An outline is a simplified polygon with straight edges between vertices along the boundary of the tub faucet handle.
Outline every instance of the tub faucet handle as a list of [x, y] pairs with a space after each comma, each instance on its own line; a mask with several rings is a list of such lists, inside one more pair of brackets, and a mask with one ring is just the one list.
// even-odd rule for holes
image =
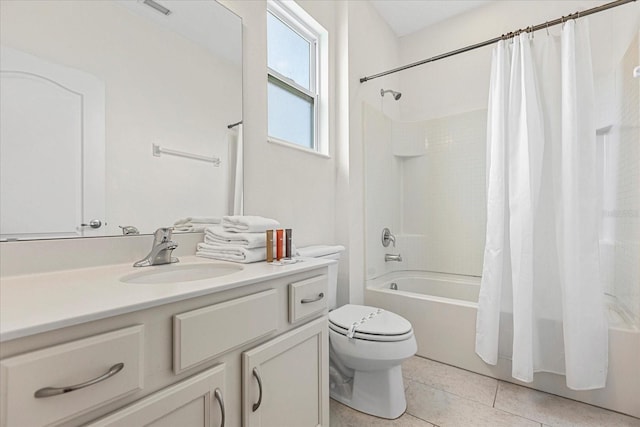
[[388, 247], [391, 242], [395, 248], [396, 244], [396, 239], [394, 235], [391, 232], [389, 228], [385, 227], [382, 232], [382, 243], [384, 247]]

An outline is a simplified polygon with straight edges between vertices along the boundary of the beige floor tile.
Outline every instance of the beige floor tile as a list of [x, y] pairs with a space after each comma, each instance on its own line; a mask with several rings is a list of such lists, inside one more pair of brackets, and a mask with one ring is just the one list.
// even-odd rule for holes
[[406, 413], [395, 420], [388, 420], [365, 414], [355, 410], [331, 399], [330, 402], [330, 426], [333, 427], [433, 427], [433, 425], [410, 415]]
[[410, 380], [424, 384], [489, 406], [493, 406], [498, 380], [427, 359], [415, 356], [403, 362], [402, 368], [404, 377]]
[[495, 408], [538, 421], [546, 425], [555, 427], [576, 426], [584, 427], [593, 426], [609, 426], [624, 427], [629, 426], [640, 427], [640, 419], [628, 416], [579, 402], [531, 389], [517, 385], [499, 381], [498, 392], [495, 403]]
[[429, 386], [418, 382], [408, 381], [407, 400], [408, 404], [407, 413], [442, 427], [521, 427], [540, 427], [540, 423], [502, 411], [462, 397]]

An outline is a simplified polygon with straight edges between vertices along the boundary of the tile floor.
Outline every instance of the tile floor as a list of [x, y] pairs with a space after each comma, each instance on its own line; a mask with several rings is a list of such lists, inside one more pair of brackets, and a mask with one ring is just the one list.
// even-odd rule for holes
[[543, 427], [593, 426], [602, 427], [622, 427], [631, 426], [640, 427], [640, 419], [628, 416], [491, 378], [416, 356], [403, 363], [407, 402], [407, 412], [397, 420], [387, 420], [363, 414], [331, 399], [330, 427], [423, 427], [434, 426], [473, 427], [477, 426], [498, 427], [504, 426]]

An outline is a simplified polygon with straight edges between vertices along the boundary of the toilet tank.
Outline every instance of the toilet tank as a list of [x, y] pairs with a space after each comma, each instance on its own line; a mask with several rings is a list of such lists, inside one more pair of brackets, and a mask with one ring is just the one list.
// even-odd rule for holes
[[[304, 257], [318, 258], [339, 261], [341, 254], [345, 249], [343, 246], [336, 246], [317, 245], [300, 248], [298, 250], [298, 255]], [[328, 266], [328, 275], [329, 287], [328, 305], [329, 311], [337, 307], [337, 290], [338, 268], [339, 264], [337, 262]]]

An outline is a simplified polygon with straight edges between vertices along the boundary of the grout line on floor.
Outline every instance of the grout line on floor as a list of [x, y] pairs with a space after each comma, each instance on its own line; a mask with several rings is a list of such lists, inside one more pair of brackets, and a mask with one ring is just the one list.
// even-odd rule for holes
[[508, 411], [508, 410], [497, 408], [493, 408], [495, 409], [502, 412], [518, 417], [524, 419], [531, 421], [535, 423], [539, 423], [541, 426], [542, 427], [544, 424], [545, 423], [535, 419], [532, 419], [523, 415]]
[[451, 364], [426, 357], [422, 356], [416, 354], [416, 355], [412, 357], [416, 357], [427, 360], [432, 361], [432, 362], [444, 365], [470, 373], [476, 375], [499, 381], [498, 379], [492, 376], [480, 373]]
[[501, 381], [502, 380], [497, 380], [496, 383], [496, 387], [492, 407], [495, 408], [495, 406], [497, 398], [498, 393], [499, 385]]
[[[474, 403], [479, 404], [485, 407], [494, 409], [496, 411], [511, 415], [515, 417], [530, 421], [536, 423], [540, 424], [542, 427], [543, 423], [541, 421], [529, 418], [523, 415], [511, 412], [507, 410], [499, 408], [491, 407], [490, 406], [472, 399], [465, 397], [449, 391], [439, 389], [430, 385], [417, 382], [424, 386], [441, 392], [455, 397], [462, 400]], [[434, 422], [420, 417], [410, 412], [407, 407], [406, 413], [414, 417], [437, 426]], [[497, 384], [496, 386], [496, 397], [497, 395]], [[494, 406], [496, 399], [494, 395]], [[497, 379], [497, 383], [501, 382]]]
[[[481, 404], [488, 407], [490, 406], [480, 400], [473, 399], [456, 393], [431, 383], [421, 381], [407, 376], [403, 372], [403, 381], [411, 381], [433, 388], [433, 389], [448, 393], [465, 399], [474, 402]], [[497, 394], [497, 384], [501, 381], [497, 378], [487, 375], [482, 374], [462, 368], [425, 357], [417, 355], [413, 356], [424, 360], [428, 360], [434, 363], [446, 366], [462, 371], [481, 377], [496, 381], [496, 390], [494, 396], [493, 405], [495, 405], [496, 398]]]

